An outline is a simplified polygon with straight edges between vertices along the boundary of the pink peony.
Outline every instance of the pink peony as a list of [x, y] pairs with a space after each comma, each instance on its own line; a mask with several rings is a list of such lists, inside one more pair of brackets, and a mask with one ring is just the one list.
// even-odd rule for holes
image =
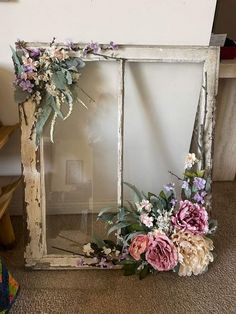
[[136, 235], [138, 236], [134, 237], [132, 241], [130, 246], [129, 247], [129, 252], [132, 257], [137, 261], [141, 259], [141, 257], [140, 255], [146, 252], [148, 243], [148, 236], [146, 235]]
[[172, 269], [177, 265], [178, 259], [177, 252], [176, 248], [171, 240], [164, 234], [160, 233], [155, 236], [156, 237], [151, 236], [149, 237], [148, 248], [146, 254], [146, 259], [149, 264], [155, 269], [159, 271], [168, 271]]
[[198, 204], [194, 204], [187, 200], [183, 201], [180, 201], [180, 207], [177, 213], [172, 218], [172, 222], [176, 229], [185, 231], [189, 231], [193, 233], [194, 234], [201, 234], [199, 235], [206, 234], [208, 231], [208, 214], [205, 208], [206, 207], [202, 207]]

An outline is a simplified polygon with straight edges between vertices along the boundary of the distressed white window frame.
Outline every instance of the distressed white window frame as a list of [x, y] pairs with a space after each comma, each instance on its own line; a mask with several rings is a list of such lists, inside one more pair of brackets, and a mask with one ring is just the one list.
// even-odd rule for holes
[[[219, 48], [213, 47], [209, 47], [143, 46], [131, 46], [121, 45], [115, 53], [117, 62], [119, 62], [119, 77], [118, 118], [118, 166], [117, 173], [118, 181], [117, 186], [118, 204], [122, 205], [123, 191], [122, 183], [123, 181], [123, 145], [124, 123], [124, 82], [125, 66], [126, 62], [147, 62], [170, 63], [201, 63], [203, 67], [202, 87], [199, 99], [199, 103], [193, 133], [191, 150], [202, 156], [202, 167], [204, 167], [211, 178], [212, 174], [213, 135], [215, 120], [215, 99], [217, 94], [218, 84], [219, 58]], [[43, 144], [38, 149], [36, 146], [34, 124], [35, 126], [35, 104], [29, 100], [20, 105], [20, 117], [22, 134], [21, 139], [21, 145], [22, 163], [25, 187], [25, 220], [26, 224], [25, 251], [25, 265], [30, 268], [37, 269], [54, 269], [77, 268], [78, 255], [63, 255], [47, 254], [46, 237], [46, 210], [44, 177]], [[86, 61], [114, 61], [113, 52], [109, 51], [104, 51], [103, 55], [89, 55], [83, 59]], [[27, 43], [28, 47], [36, 47], [41, 48], [46, 47], [50, 44], [40, 43]], [[208, 210], [211, 210], [211, 193], [209, 193], [207, 201]], [[57, 46], [63, 48], [63, 44]], [[105, 59], [104, 55], [110, 57]]]

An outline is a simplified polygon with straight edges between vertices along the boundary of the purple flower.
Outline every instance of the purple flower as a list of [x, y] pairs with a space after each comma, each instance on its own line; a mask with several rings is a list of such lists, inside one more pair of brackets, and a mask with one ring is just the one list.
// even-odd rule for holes
[[23, 65], [24, 72], [28, 73], [29, 72], [33, 72], [34, 68], [30, 65]]
[[204, 197], [208, 194], [204, 191], [200, 193], [199, 192], [194, 195], [193, 199], [198, 203], [204, 204], [205, 202]]
[[183, 181], [182, 188], [183, 189], [188, 190], [189, 188], [189, 183], [187, 181]]
[[174, 183], [170, 183], [166, 185], [165, 184], [164, 189], [168, 192], [173, 191], [175, 184]]
[[36, 48], [28, 48], [27, 50], [29, 54], [30, 57], [33, 58], [38, 58], [40, 55], [41, 54], [40, 49]]
[[32, 93], [32, 88], [35, 86], [28, 80], [21, 80], [19, 84], [19, 85], [22, 89], [23, 91], [27, 91], [28, 93]]
[[177, 203], [178, 202], [176, 198], [175, 200], [174, 198], [169, 202], [173, 205], [171, 206], [175, 206]]
[[101, 258], [100, 262], [98, 264], [99, 267], [102, 268], [109, 268], [109, 264], [106, 259], [107, 258]]
[[70, 40], [69, 39], [66, 43], [66, 45], [70, 50], [77, 51], [78, 49], [77, 45], [75, 44]]
[[195, 203], [195, 204], [187, 200], [183, 201], [180, 201], [180, 208], [172, 218], [172, 222], [175, 228], [178, 230], [188, 231], [194, 233], [192, 234], [197, 234], [202, 235], [207, 233], [208, 231], [208, 214], [205, 208]]
[[121, 254], [119, 258], [119, 260], [123, 260], [126, 259], [129, 254], [129, 251], [127, 247], [123, 247], [122, 250]]
[[115, 50], [119, 49], [118, 48], [118, 45], [116, 44], [112, 41], [109, 43], [108, 49]]
[[206, 180], [202, 178], [196, 177], [195, 177], [193, 181], [193, 183], [194, 187], [198, 190], [203, 190], [205, 188]]
[[84, 258], [82, 257], [78, 259], [76, 264], [79, 268], [80, 267], [85, 265]]
[[89, 53], [95, 53], [95, 54], [99, 52], [100, 48], [100, 45], [97, 43], [91, 42], [91, 43], [85, 46], [83, 50], [83, 55], [85, 56]]

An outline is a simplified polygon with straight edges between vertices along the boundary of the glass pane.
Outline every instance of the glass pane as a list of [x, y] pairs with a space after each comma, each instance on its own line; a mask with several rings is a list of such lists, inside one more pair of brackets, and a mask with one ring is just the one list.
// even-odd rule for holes
[[[184, 160], [186, 155], [189, 151], [196, 112], [199, 99], [202, 79], [202, 72], [203, 68], [202, 64], [183, 64], [155, 63], [151, 62], [149, 63], [128, 63], [126, 67], [125, 86], [125, 116], [124, 169], [124, 177], [125, 181], [135, 184], [139, 190], [147, 192], [159, 193], [165, 184], [169, 182], [176, 182], [175, 178], [168, 173], [169, 170], [181, 176], [184, 168]], [[132, 192], [127, 188], [125, 188], [125, 199], [132, 199]]]
[[[73, 114], [65, 121], [58, 119], [55, 127], [54, 144], [49, 143], [49, 126], [45, 131], [43, 139], [44, 147], [45, 180], [46, 196], [46, 211], [47, 245], [48, 253], [63, 254], [63, 251], [53, 248], [55, 247], [75, 252], [81, 251], [82, 245], [91, 239], [95, 233], [104, 238], [105, 234], [104, 225], [96, 222], [98, 212], [104, 207], [117, 206], [117, 200], [117, 95], [119, 82], [117, 62], [88, 62], [82, 73], [78, 90], [79, 98], [87, 105], [88, 110], [79, 103], [74, 104]], [[88, 98], [87, 93], [94, 101]]]

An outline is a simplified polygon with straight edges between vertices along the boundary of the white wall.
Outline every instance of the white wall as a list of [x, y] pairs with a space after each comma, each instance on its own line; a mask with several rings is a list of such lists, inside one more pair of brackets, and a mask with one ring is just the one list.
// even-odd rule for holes
[[[14, 45], [15, 40], [19, 38], [28, 41], [50, 41], [54, 35], [59, 41], [64, 41], [68, 39], [75, 41], [87, 42], [91, 40], [105, 43], [112, 40], [118, 43], [167, 45], [208, 45], [213, 22], [216, 0], [113, 0], [12, 0], [0, 2], [0, 119], [5, 124], [12, 124], [18, 121], [18, 110], [13, 97], [13, 69], [9, 45]], [[19, 140], [19, 136], [15, 135], [10, 142], [10, 146], [0, 153], [0, 174], [9, 175], [20, 173]], [[185, 88], [188, 89], [188, 83]]]

